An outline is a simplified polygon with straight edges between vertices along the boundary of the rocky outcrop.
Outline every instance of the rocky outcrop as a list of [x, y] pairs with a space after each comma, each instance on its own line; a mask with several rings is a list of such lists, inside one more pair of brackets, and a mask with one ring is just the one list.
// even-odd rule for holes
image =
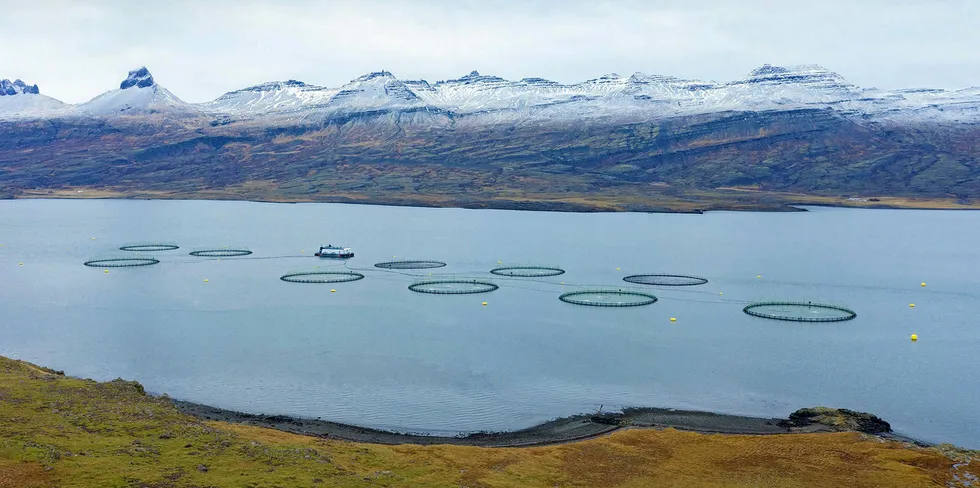
[[142, 67], [138, 69], [129, 71], [128, 76], [120, 85], [120, 89], [127, 89], [132, 87], [143, 88], [149, 87], [154, 85], [154, 79], [146, 67]]
[[12, 82], [8, 79], [2, 79], [0, 82], [0, 96], [12, 96], [22, 94], [40, 94], [39, 89], [37, 85], [28, 85], [20, 79], [17, 79]]
[[805, 429], [813, 427], [824, 428], [840, 431], [856, 431], [871, 434], [891, 433], [892, 430], [889, 423], [872, 414], [844, 409], [837, 409], [825, 407], [802, 408], [790, 415], [788, 420], [782, 421], [779, 425], [791, 429]]

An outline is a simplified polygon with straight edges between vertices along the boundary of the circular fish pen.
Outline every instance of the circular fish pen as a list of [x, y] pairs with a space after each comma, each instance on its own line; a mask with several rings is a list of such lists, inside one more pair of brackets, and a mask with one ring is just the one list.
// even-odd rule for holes
[[693, 286], [702, 285], [708, 283], [707, 279], [702, 277], [689, 275], [659, 274], [638, 274], [624, 277], [623, 280], [631, 283], [658, 286]]
[[365, 278], [363, 274], [355, 272], [334, 272], [326, 271], [324, 272], [302, 272], [285, 274], [280, 277], [280, 280], [293, 283], [307, 283], [312, 284], [337, 283], [355, 281]]
[[651, 294], [633, 291], [615, 290], [584, 290], [565, 293], [559, 296], [559, 299], [564, 302], [579, 305], [602, 307], [628, 307], [649, 305], [657, 302], [658, 298]]
[[490, 270], [490, 273], [497, 275], [511, 277], [544, 277], [557, 276], [565, 273], [565, 270], [557, 267], [535, 266], [508, 266], [504, 267], [498, 267]]
[[767, 319], [800, 322], [834, 322], [847, 321], [855, 318], [857, 314], [853, 310], [840, 306], [807, 302], [773, 302], [753, 303], [743, 308], [743, 312], [749, 315]]
[[155, 252], [177, 250], [180, 246], [168, 244], [147, 244], [145, 245], [129, 245], [120, 247], [118, 250], [134, 252]]
[[148, 266], [157, 264], [161, 261], [153, 258], [115, 258], [111, 259], [100, 259], [87, 261], [83, 263], [86, 267], [105, 268], [116, 268], [131, 267]]
[[488, 281], [474, 280], [428, 280], [414, 283], [408, 287], [409, 290], [420, 293], [447, 295], [458, 294], [469, 294], [488, 293], [496, 290], [500, 287], [494, 283]]
[[375, 267], [385, 269], [401, 270], [420, 269], [428, 269], [444, 267], [448, 264], [440, 261], [418, 260], [405, 260], [403, 261], [396, 261], [382, 262], [374, 264]]
[[246, 256], [252, 254], [252, 251], [244, 249], [211, 249], [207, 250], [191, 251], [188, 255], [200, 257], [231, 257]]

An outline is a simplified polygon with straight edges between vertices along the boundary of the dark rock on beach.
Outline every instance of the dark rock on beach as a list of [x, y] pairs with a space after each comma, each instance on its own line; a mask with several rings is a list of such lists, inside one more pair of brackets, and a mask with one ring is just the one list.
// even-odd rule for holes
[[871, 434], [891, 433], [892, 431], [889, 423], [872, 414], [844, 409], [837, 409], [824, 407], [802, 408], [790, 414], [789, 419], [781, 422], [780, 425], [790, 429], [805, 429], [816, 426], [825, 427], [839, 431], [856, 431]]

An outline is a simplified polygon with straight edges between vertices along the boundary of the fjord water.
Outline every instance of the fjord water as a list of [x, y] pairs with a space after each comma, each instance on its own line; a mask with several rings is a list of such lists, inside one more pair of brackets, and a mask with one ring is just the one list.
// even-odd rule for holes
[[[236, 410], [315, 417], [373, 427], [438, 433], [522, 428], [558, 416], [624, 406], [661, 406], [761, 416], [785, 416], [799, 407], [825, 405], [872, 412], [891, 422], [896, 431], [924, 440], [980, 448], [980, 391], [974, 378], [980, 359], [980, 212], [818, 209], [799, 213], [587, 214], [342, 205], [196, 201], [20, 200], [0, 203], [0, 353], [102, 381], [120, 377], [141, 381], [150, 392]], [[744, 302], [775, 299], [826, 302], [852, 307], [859, 315], [851, 322], [815, 324], [772, 321], [743, 315]], [[350, 245], [357, 254], [346, 266], [367, 270], [362, 281], [325, 285], [286, 284], [277, 278], [288, 271], [344, 269], [344, 265], [310, 257], [318, 244]], [[582, 307], [559, 302], [558, 294], [587, 286], [650, 290], [662, 299], [652, 306], [622, 309]], [[484, 295], [441, 296], [412, 293], [406, 286], [431, 271], [434, 276], [493, 278], [502, 288]], [[133, 257], [118, 245], [173, 241], [181, 250], [148, 254], [163, 261], [150, 267], [105, 270], [81, 265], [90, 258]], [[639, 287], [620, 280], [629, 273], [701, 274], [709, 284], [686, 288]], [[486, 273], [498, 263], [559, 265], [567, 274], [539, 280], [503, 279]], [[446, 268], [398, 273], [373, 269], [373, 263], [394, 259], [442, 259]], [[186, 255], [193, 249], [242, 246], [255, 252], [246, 258], [204, 259]]]

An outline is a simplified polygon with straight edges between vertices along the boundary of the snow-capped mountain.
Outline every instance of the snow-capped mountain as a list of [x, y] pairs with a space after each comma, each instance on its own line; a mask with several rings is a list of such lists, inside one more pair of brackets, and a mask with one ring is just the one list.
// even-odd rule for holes
[[142, 67], [135, 70], [130, 71], [126, 79], [121, 82], [119, 89], [108, 91], [85, 103], [75, 106], [73, 111], [79, 115], [101, 116], [158, 113], [190, 113], [199, 111], [196, 107], [181, 100], [169, 91], [156, 83], [147, 68]]
[[236, 90], [225, 94], [213, 101], [200, 104], [201, 108], [208, 111], [227, 113], [248, 113], [259, 114], [280, 111], [289, 111], [307, 107], [318, 107], [323, 106], [340, 90], [311, 85], [295, 80], [269, 82]]
[[41, 94], [37, 84], [29, 85], [19, 79], [12, 81], [3, 78], [0, 82], [0, 117], [19, 118], [43, 115], [49, 116], [63, 110], [67, 105], [53, 98]]
[[279, 113], [284, 114], [305, 110], [314, 110], [326, 113], [367, 111], [410, 108], [424, 105], [422, 99], [404, 83], [396, 79], [390, 72], [382, 71], [367, 74], [357, 78], [339, 88], [332, 89], [311, 85], [294, 80], [266, 83], [226, 93], [214, 101], [201, 104], [201, 109], [228, 114], [250, 115]]
[[335, 112], [350, 113], [360, 111], [397, 110], [426, 108], [459, 116], [474, 115], [495, 123], [510, 120], [571, 118], [578, 120], [596, 117], [653, 118], [736, 111], [789, 110], [803, 108], [823, 108], [835, 110], [845, 116], [886, 120], [907, 119], [964, 122], [980, 121], [976, 110], [980, 103], [979, 88], [952, 92], [941, 90], [910, 90], [886, 91], [856, 87], [838, 74], [816, 65], [780, 66], [765, 65], [752, 71], [743, 79], [722, 83], [637, 73], [627, 76], [612, 74], [574, 84], [566, 85], [540, 78], [527, 78], [515, 81], [473, 72], [460, 78], [430, 83], [425, 80], [400, 81], [388, 71], [366, 74], [337, 89], [317, 87], [294, 81], [269, 83], [231, 92], [200, 106], [203, 110], [251, 116], [306, 112], [307, 116], [329, 116]]
[[540, 78], [526, 78], [516, 81], [472, 72], [459, 78], [430, 83], [424, 80], [400, 80], [388, 71], [371, 72], [334, 89], [292, 80], [265, 83], [229, 92], [210, 102], [192, 104], [184, 102], [157, 83], [145, 67], [131, 71], [120, 87], [79, 105], [69, 106], [38, 94], [36, 87], [17, 81], [4, 80], [0, 86], [0, 118], [137, 115], [155, 112], [177, 116], [190, 114], [221, 117], [222, 121], [275, 119], [327, 120], [336, 115], [388, 112], [433, 112], [464, 119], [470, 124], [533, 121], [635, 121], [724, 112], [754, 112], [805, 109], [827, 109], [858, 121], [980, 123], [980, 87], [956, 91], [936, 90], [881, 90], [855, 86], [838, 74], [816, 65], [776, 66], [767, 64], [749, 72], [745, 78], [729, 82], [713, 82], [639, 73], [624, 77], [615, 73], [568, 85]]
[[[822, 66], [763, 66], [734, 81], [714, 82], [640, 73], [610, 74], [569, 85], [534, 77], [514, 81], [473, 71], [459, 78], [440, 81], [401, 80], [388, 71], [372, 72], [333, 89], [293, 80], [265, 83], [233, 91], [207, 103], [186, 103], [158, 84], [146, 67], [131, 71], [118, 87], [80, 105], [64, 105], [22, 81], [0, 81], [0, 169], [7, 169], [0, 181], [0, 195], [17, 195], [25, 189], [89, 186], [169, 193], [179, 188], [183, 196], [226, 195], [295, 200], [339, 198], [378, 203], [443, 201], [450, 205], [490, 205], [522, 195], [508, 205], [524, 209], [523, 195], [570, 195], [584, 201], [604, 192], [612, 197], [702, 188], [708, 194], [737, 185], [767, 191], [843, 196], [866, 195], [980, 199], [980, 87], [953, 91], [928, 89], [886, 90], [859, 87]], [[656, 197], [639, 208], [660, 208]]]

